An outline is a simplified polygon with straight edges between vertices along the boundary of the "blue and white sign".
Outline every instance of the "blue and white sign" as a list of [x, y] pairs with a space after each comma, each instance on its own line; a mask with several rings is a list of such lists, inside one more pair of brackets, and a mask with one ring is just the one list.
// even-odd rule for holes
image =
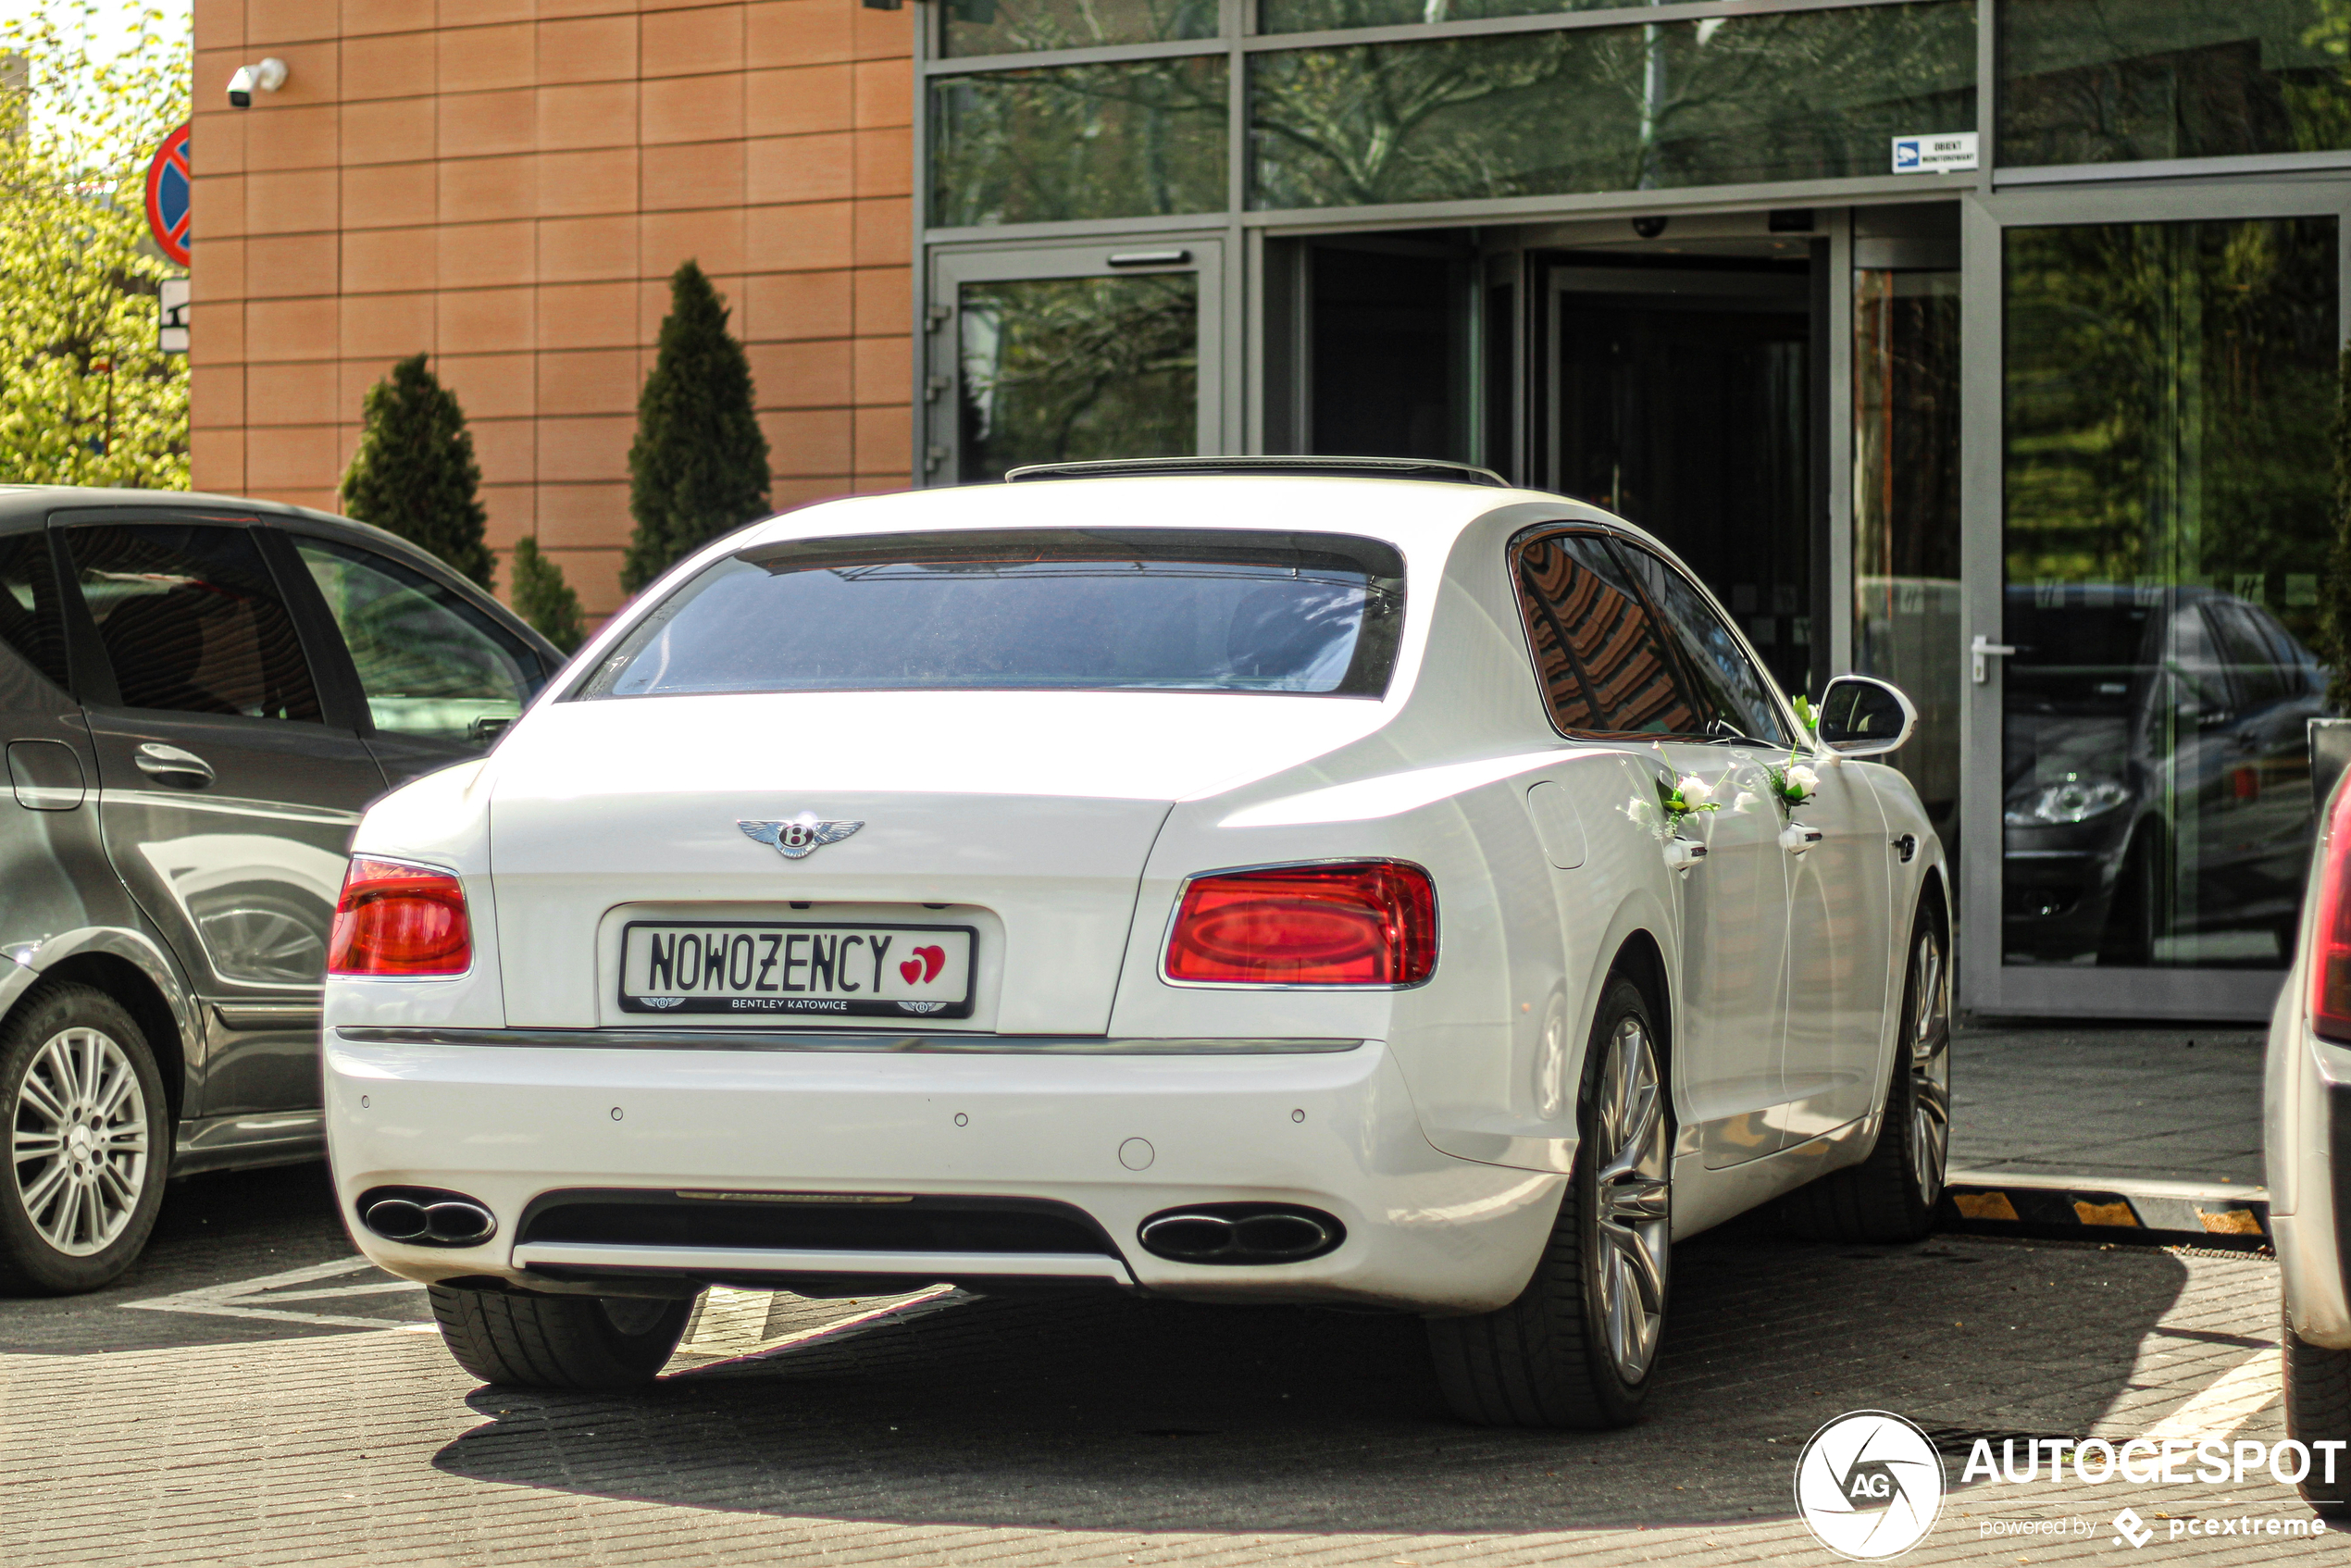
[[1891, 170], [1897, 173], [1935, 173], [1972, 170], [1978, 168], [1978, 134], [1972, 131], [1893, 137]]

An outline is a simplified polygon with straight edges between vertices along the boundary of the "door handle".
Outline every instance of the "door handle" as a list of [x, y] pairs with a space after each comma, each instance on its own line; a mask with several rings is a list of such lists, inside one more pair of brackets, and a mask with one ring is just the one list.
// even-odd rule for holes
[[1976, 684], [1984, 684], [1988, 677], [1986, 656], [2011, 656], [2018, 651], [2011, 645], [1992, 642], [1985, 634], [1976, 633], [1969, 649], [1971, 654], [1972, 681]]
[[1790, 823], [1779, 837], [1780, 846], [1793, 855], [1802, 855], [1824, 838], [1822, 830], [1798, 823]]
[[152, 741], [140, 743], [134, 755], [135, 765], [144, 774], [159, 782], [186, 789], [202, 789], [211, 784], [217, 776], [210, 765], [194, 753], [172, 745]]
[[1710, 852], [1708, 845], [1702, 841], [1674, 838], [1665, 844], [1665, 859], [1670, 869], [1686, 877], [1689, 872], [1702, 863]]

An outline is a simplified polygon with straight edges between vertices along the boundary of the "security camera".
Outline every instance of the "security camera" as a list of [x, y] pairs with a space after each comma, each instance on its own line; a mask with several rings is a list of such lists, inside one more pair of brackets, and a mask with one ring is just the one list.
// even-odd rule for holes
[[253, 93], [256, 90], [275, 93], [287, 79], [288, 68], [281, 59], [268, 56], [255, 64], [239, 67], [229, 81], [227, 94], [232, 107], [243, 109], [251, 106]]

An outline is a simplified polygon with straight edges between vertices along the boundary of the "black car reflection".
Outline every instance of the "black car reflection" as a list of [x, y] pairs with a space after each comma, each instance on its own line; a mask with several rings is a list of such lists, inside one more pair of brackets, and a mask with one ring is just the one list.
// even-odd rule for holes
[[2008, 963], [2281, 966], [2293, 943], [2312, 826], [2305, 721], [2324, 713], [2325, 673], [2313, 654], [2261, 605], [2212, 589], [2069, 583], [2012, 585], [2007, 591], [2005, 639], [2017, 650], [2007, 665], [2004, 732], [2004, 947]]

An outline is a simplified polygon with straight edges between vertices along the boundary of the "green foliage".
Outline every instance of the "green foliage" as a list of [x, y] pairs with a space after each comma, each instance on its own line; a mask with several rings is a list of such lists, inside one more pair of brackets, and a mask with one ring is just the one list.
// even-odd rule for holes
[[118, 55], [93, 54], [101, 5], [85, 0], [0, 24], [0, 51], [25, 58], [27, 92], [0, 93], [0, 480], [183, 490], [189, 485], [186, 356], [162, 354], [156, 346], [158, 284], [179, 272], [146, 243], [143, 180], [146, 164], [165, 135], [188, 117], [189, 39], [164, 33], [162, 12], [142, 9], [121, 24], [128, 39]]
[[397, 362], [389, 377], [372, 386], [365, 396], [362, 437], [341, 488], [344, 508], [351, 516], [393, 532], [426, 549], [485, 588], [491, 586], [495, 564], [485, 541], [486, 513], [477, 495], [481, 475], [459, 403], [427, 368], [427, 355], [421, 353]]
[[513, 608], [521, 617], [566, 654], [576, 650], [585, 637], [582, 608], [576, 591], [566, 581], [560, 566], [540, 550], [534, 538], [526, 535], [516, 541], [510, 562], [511, 600]]
[[2331, 669], [2327, 705], [2337, 714], [2351, 714], [2351, 348], [2345, 349], [2339, 363], [2332, 436], [2334, 449], [2333, 487], [2331, 519], [2332, 535], [2321, 580], [2318, 651]]
[[641, 394], [638, 431], [629, 454], [633, 531], [620, 576], [623, 589], [633, 593], [692, 549], [768, 511], [768, 446], [754, 416], [752, 377], [742, 348], [726, 330], [729, 313], [694, 260], [683, 262], [671, 280], [672, 307], [661, 329], [656, 363]]

